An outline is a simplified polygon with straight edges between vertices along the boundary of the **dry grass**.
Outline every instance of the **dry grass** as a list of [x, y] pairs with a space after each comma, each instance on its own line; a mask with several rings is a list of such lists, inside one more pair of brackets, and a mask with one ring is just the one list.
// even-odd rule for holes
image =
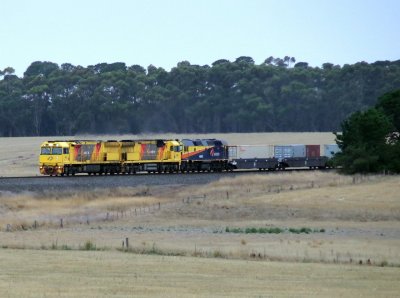
[[396, 268], [388, 268], [361, 266], [280, 263], [270, 262], [266, 263], [229, 260], [204, 259], [181, 257], [146, 256], [120, 253], [112, 251], [42, 251], [20, 250], [0, 250], [1, 265], [0, 270], [0, 297], [53, 297], [57, 296], [68, 297], [108, 297], [112, 296], [125, 297], [139, 296], [164, 297], [275, 297], [279, 296], [312, 297], [331, 296], [350, 297], [358, 296], [369, 297], [396, 297], [400, 290], [400, 271]]
[[342, 176], [337, 174], [320, 172], [312, 172], [310, 173], [287, 173], [268, 175], [243, 176], [235, 178], [222, 179], [205, 187], [194, 190], [183, 191], [179, 194], [182, 198], [191, 196], [200, 198], [205, 195], [208, 199], [205, 201], [199, 200], [197, 206], [191, 205], [185, 205], [180, 208], [178, 213], [171, 211], [170, 217], [176, 215], [180, 217], [185, 216], [213, 220], [217, 219], [230, 221], [245, 222], [257, 220], [268, 219], [282, 220], [304, 218], [314, 221], [340, 220], [361, 221], [400, 220], [400, 201], [397, 196], [400, 191], [399, 177], [365, 176]]
[[[53, 190], [50, 192], [27, 192], [20, 194], [16, 194], [8, 192], [0, 193], [1, 202], [0, 203], [0, 223], [4, 228], [8, 223], [15, 229], [25, 229], [32, 226], [35, 221], [41, 226], [45, 226], [58, 225], [61, 218], [70, 224], [83, 222], [88, 220], [93, 221], [99, 221], [124, 215], [128, 212], [132, 212], [136, 208], [144, 208], [157, 205], [160, 199], [149, 194], [149, 187], [126, 187], [128, 188], [98, 189], [90, 191], [65, 191], [57, 192]], [[153, 190], [156, 194], [162, 187], [154, 187]], [[171, 200], [165, 199], [163, 204]]]
[[0, 138], [0, 176], [24, 176], [39, 175], [38, 166], [38, 157], [40, 144], [46, 140], [91, 139], [124, 139], [147, 138], [168, 138], [172, 139], [189, 138], [217, 138], [224, 139], [231, 144], [294, 144], [298, 143], [317, 144], [329, 144], [334, 143], [334, 135], [331, 133], [241, 133], [233, 133], [231, 134], [192, 134], [188, 135], [176, 134], [155, 134], [133, 135], [81, 135], [69, 137], [33, 137], [11, 138]]
[[[252, 259], [252, 255], [262, 255], [262, 259], [303, 262], [307, 261], [327, 263], [345, 263], [370, 260], [375, 265], [384, 264], [398, 266], [400, 262], [400, 203], [398, 199], [400, 177], [369, 176], [365, 177], [342, 176], [330, 173], [312, 172], [308, 173], [282, 173], [270, 175], [257, 175], [225, 179], [208, 185], [174, 188], [133, 188], [76, 193], [58, 193], [55, 198], [43, 193], [12, 197], [3, 196], [0, 204], [2, 245], [8, 247], [34, 248], [49, 247], [55, 243], [76, 249], [89, 240], [99, 247], [120, 248], [122, 240], [129, 236], [134, 249], [151, 250], [153, 245], [165, 253], [191, 255], [195, 252], [203, 256], [217, 255], [234, 259]], [[266, 227], [323, 229], [327, 232], [297, 235], [292, 233], [272, 234], [241, 234], [225, 233], [226, 227], [235, 228]], [[133, 209], [148, 206], [161, 202], [161, 210], [148, 208], [132, 214]], [[60, 216], [64, 219], [64, 229], [58, 229]], [[5, 232], [7, 222], [11, 223], [13, 232]], [[37, 229], [31, 228], [35, 219], [41, 226]], [[107, 211], [110, 215], [109, 220], [105, 220]], [[91, 223], [85, 222], [88, 217]]]

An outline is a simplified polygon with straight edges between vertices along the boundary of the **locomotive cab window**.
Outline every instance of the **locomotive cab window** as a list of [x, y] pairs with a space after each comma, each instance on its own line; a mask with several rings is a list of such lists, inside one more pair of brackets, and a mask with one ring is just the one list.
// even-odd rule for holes
[[69, 154], [69, 148], [63, 148], [63, 154]]
[[62, 148], [53, 148], [52, 150], [52, 154], [55, 155], [61, 155], [62, 153]]
[[51, 153], [51, 148], [47, 147], [42, 147], [41, 150], [41, 155], [50, 155]]

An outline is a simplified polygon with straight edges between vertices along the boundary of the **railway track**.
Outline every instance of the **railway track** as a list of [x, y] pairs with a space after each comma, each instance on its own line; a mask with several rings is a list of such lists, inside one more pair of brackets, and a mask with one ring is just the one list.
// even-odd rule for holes
[[96, 188], [133, 187], [144, 185], [148, 186], [177, 185], [197, 185], [206, 184], [227, 177], [235, 177], [243, 175], [272, 175], [276, 173], [296, 171], [311, 171], [308, 169], [292, 169], [283, 171], [264, 171], [252, 170], [216, 173], [194, 173], [182, 174], [178, 173], [168, 174], [147, 174], [147, 173], [132, 175], [109, 175], [98, 176], [80, 175], [65, 177], [36, 176], [14, 177], [0, 177], [0, 197], [2, 192], [47, 191], [72, 190], [70, 189], [83, 190], [90, 190]]

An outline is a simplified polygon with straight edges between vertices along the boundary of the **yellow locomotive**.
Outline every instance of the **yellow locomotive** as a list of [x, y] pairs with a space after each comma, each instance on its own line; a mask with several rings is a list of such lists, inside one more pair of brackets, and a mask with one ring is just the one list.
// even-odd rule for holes
[[78, 173], [97, 174], [114, 174], [135, 173], [139, 171], [156, 172], [176, 172], [180, 170], [182, 146], [179, 141], [173, 140], [156, 140], [112, 141], [72, 140], [74, 141], [47, 141], [41, 144], [41, 150], [39, 159], [40, 173], [44, 175], [56, 176], [73, 175]]
[[135, 173], [140, 171], [155, 172], [161, 173], [162, 172], [178, 172], [180, 168], [182, 147], [179, 141], [175, 140], [137, 140], [133, 141], [129, 140], [120, 141], [121, 145], [121, 162], [123, 170], [123, 173]]
[[46, 175], [73, 175], [77, 173], [86, 173], [90, 174], [103, 173], [111, 173], [109, 174], [119, 173], [121, 169], [120, 158], [121, 146], [119, 142], [115, 141], [105, 141], [77, 140], [71, 141], [47, 141], [43, 143], [42, 142], [39, 160], [40, 168], [40, 173]]

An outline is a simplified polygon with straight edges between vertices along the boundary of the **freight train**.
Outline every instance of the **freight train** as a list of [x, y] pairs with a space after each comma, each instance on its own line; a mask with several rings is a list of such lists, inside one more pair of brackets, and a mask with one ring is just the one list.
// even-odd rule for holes
[[143, 139], [141, 140], [110, 140], [106, 141], [90, 140], [47, 141], [41, 144], [41, 149], [39, 159], [40, 173], [44, 175], [57, 176], [72, 175], [83, 173], [90, 175], [117, 174], [134, 174], [140, 172], [156, 173], [193, 172], [214, 172], [231, 171], [237, 169], [250, 169], [269, 170], [284, 169], [294, 167], [323, 168], [327, 167], [332, 156], [339, 150], [337, 145], [241, 145], [229, 146], [225, 141], [216, 139], [163, 139], [151, 140]]

